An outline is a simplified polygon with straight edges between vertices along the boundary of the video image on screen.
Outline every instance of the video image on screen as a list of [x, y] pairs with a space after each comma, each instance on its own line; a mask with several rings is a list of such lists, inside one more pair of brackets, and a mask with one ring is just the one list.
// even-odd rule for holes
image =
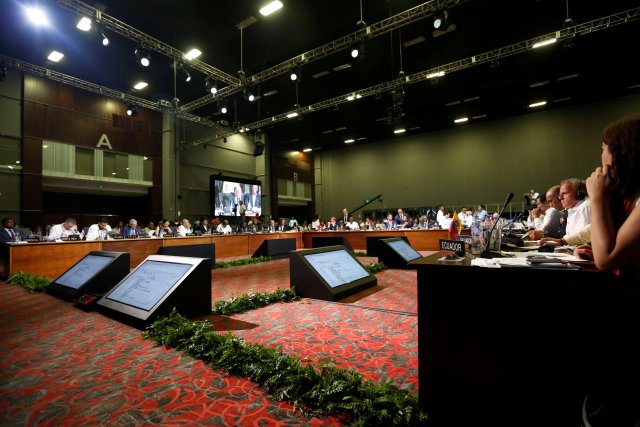
[[106, 298], [114, 301], [129, 305], [133, 307], [148, 311], [152, 309], [165, 295], [185, 274], [193, 265], [187, 264], [147, 260], [136, 269], [113, 289], [113, 291]]
[[303, 255], [306, 260], [320, 275], [325, 282], [333, 288], [367, 277], [369, 274], [362, 265], [345, 250], [335, 250], [337, 251], [322, 252], [313, 254]]
[[241, 216], [241, 201], [245, 209], [244, 216], [248, 217], [261, 216], [261, 194], [262, 194], [260, 182], [255, 181], [244, 181], [231, 178], [213, 176], [211, 180], [211, 188], [212, 194], [211, 198], [213, 215], [218, 216]]
[[74, 289], [78, 289], [94, 277], [115, 259], [113, 257], [93, 255], [87, 255], [53, 282]]
[[401, 240], [392, 241], [386, 242], [389, 246], [393, 248], [404, 260], [408, 262], [417, 259], [421, 257], [420, 253], [419, 253], [414, 249], [405, 241], [401, 239]]

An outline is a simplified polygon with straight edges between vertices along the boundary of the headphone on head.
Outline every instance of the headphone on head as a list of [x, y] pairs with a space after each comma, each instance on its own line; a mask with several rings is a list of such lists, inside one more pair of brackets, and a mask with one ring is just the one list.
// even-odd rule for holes
[[584, 181], [581, 180], [579, 183], [577, 191], [575, 196], [577, 200], [581, 200], [580, 201], [585, 199], [587, 195], [585, 190], [586, 185]]

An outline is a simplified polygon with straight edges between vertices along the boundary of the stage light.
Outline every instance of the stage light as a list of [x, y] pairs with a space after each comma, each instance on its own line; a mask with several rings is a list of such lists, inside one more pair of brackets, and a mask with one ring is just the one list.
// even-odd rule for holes
[[433, 28], [436, 30], [445, 30], [448, 26], [448, 11], [445, 9], [435, 10], [433, 17]]
[[34, 24], [44, 26], [48, 26], [49, 22], [47, 17], [42, 10], [36, 7], [27, 7], [25, 11], [29, 20]]
[[222, 114], [226, 114], [228, 111], [227, 104], [226, 100], [223, 99], [218, 102], [218, 106], [219, 110]]
[[53, 62], [59, 62], [64, 56], [64, 54], [54, 50], [49, 54], [48, 59]]
[[148, 85], [148, 83], [143, 81], [138, 81], [134, 86], [133, 85], [134, 89], [139, 90], [146, 88]]
[[296, 68], [292, 70], [290, 74], [290, 79], [295, 82], [299, 82], [301, 78], [301, 70], [298, 68]]
[[137, 108], [134, 104], [130, 103], [127, 108], [126, 114], [129, 116], [136, 116], [137, 114]]
[[140, 46], [137, 46], [134, 52], [137, 59], [140, 65], [147, 67], [150, 65], [150, 53]]
[[109, 45], [110, 41], [108, 37], [106, 35], [104, 31], [102, 32], [101, 33], [102, 41], [102, 45], [106, 47], [107, 46]]
[[202, 53], [199, 49], [195, 48], [193, 49], [192, 49], [187, 53], [186, 53], [184, 57], [188, 60], [192, 60], [200, 56]]
[[246, 87], [243, 92], [243, 94], [244, 98], [250, 102], [252, 102], [255, 100], [255, 96], [251, 87]]
[[216, 81], [213, 77], [208, 77], [205, 81], [205, 87], [210, 93], [214, 95], [217, 93], [218, 89], [217, 87], [218, 85]]
[[182, 71], [185, 82], [190, 82], [191, 80], [191, 76], [189, 72], [184, 68], [183, 67]]
[[86, 17], [82, 17], [79, 21], [76, 26], [79, 30], [87, 32], [91, 29], [92, 22], [91, 19], [90, 19]]
[[352, 59], [356, 61], [362, 61], [364, 58], [364, 46], [361, 44], [357, 46], [354, 46], [351, 50], [350, 54]]

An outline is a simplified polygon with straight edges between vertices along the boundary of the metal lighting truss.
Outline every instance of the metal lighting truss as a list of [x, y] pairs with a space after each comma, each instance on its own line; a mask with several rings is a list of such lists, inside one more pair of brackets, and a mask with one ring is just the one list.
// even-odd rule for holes
[[[525, 52], [530, 51], [535, 44], [554, 38], [558, 41], [582, 35], [590, 34], [605, 29], [637, 20], [640, 16], [640, 7], [612, 15], [543, 35], [521, 42], [479, 54], [463, 59], [405, 76], [383, 83], [325, 100], [251, 123], [243, 126], [245, 132], [258, 129], [265, 126], [291, 119], [287, 116], [293, 113], [306, 114], [338, 105], [356, 101], [360, 98], [371, 96], [399, 88], [405, 85], [418, 83], [432, 78], [442, 73], [448, 74]], [[227, 133], [203, 138], [190, 143], [183, 144], [182, 148], [187, 148], [205, 143], [212, 142], [219, 138], [233, 134], [233, 130]]]
[[183, 62], [188, 63], [190, 67], [201, 72], [207, 76], [212, 76], [216, 79], [234, 87], [241, 87], [241, 80], [224, 72], [210, 65], [196, 59], [190, 60], [186, 60], [183, 52], [154, 38], [119, 20], [77, 0], [58, 0], [58, 4], [62, 7], [83, 16], [94, 19], [108, 29], [140, 44], [145, 48], [158, 52], [172, 59], [177, 62]]
[[[362, 28], [352, 33], [285, 61], [270, 68], [247, 77], [245, 83], [255, 85], [285, 73], [295, 67], [315, 61], [347, 48], [355, 43], [371, 39], [425, 18], [438, 9], [449, 8], [465, 3], [470, 0], [431, 0], [371, 25]], [[224, 87], [214, 96], [208, 95], [187, 103], [182, 106], [183, 111], [192, 111], [217, 100], [237, 92], [242, 89], [238, 87]]]
[[[61, 83], [112, 98], [120, 100], [127, 103], [132, 103], [138, 106], [157, 111], [172, 111], [158, 103], [102, 86], [58, 72], [0, 54], [0, 59], [6, 66], [23, 71]], [[175, 112], [176, 116], [189, 121], [217, 128], [218, 124], [205, 118], [200, 117], [186, 112]]]

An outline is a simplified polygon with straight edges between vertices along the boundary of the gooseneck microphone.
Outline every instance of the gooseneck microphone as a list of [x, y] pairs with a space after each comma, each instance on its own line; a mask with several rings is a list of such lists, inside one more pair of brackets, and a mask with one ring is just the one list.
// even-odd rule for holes
[[498, 218], [495, 219], [494, 224], [488, 236], [486, 246], [481, 256], [483, 258], [491, 258], [501, 256], [491, 253], [489, 249], [491, 241], [491, 237], [496, 226], [498, 222], [501, 217], [504, 210], [514, 196], [514, 193], [510, 192], [507, 196], [502, 208], [499, 213]]

